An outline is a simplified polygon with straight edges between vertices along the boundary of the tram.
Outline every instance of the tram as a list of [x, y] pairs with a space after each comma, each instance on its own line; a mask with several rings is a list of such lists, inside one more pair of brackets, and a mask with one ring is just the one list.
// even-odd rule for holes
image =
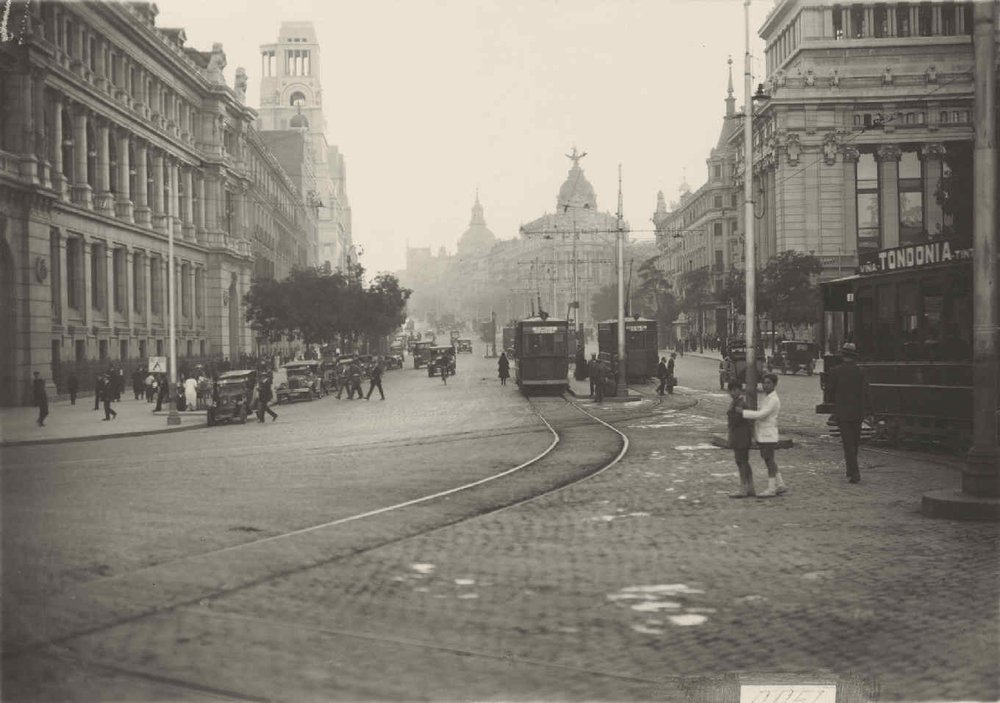
[[569, 325], [567, 320], [554, 319], [543, 316], [530, 318], [516, 322], [514, 330], [515, 370], [515, 381], [524, 393], [543, 390], [565, 391], [568, 387], [568, 362], [567, 351], [568, 347]]
[[[628, 381], [639, 381], [655, 377], [658, 363], [658, 350], [657, 321], [637, 316], [625, 320], [625, 336], [626, 376]], [[618, 320], [608, 320], [598, 323], [598, 348], [603, 358], [616, 358], [618, 350], [617, 341]]]
[[514, 348], [514, 344], [516, 328], [513, 324], [509, 326], [504, 326], [502, 330], [502, 339], [503, 351], [507, 352], [508, 356], [512, 356], [512, 351]]
[[847, 341], [854, 342], [870, 385], [875, 437], [892, 442], [927, 442], [944, 444], [958, 450], [970, 446], [972, 431], [972, 249], [965, 241], [944, 239], [861, 255], [858, 274], [821, 284], [824, 317], [819, 342], [825, 351], [820, 379], [824, 402], [816, 406], [816, 413], [833, 413], [832, 399], [825, 378], [840, 363], [839, 348]]

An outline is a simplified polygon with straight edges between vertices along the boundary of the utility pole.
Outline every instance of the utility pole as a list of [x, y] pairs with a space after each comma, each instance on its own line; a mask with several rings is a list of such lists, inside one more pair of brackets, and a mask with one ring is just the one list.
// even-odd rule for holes
[[745, 255], [746, 340], [746, 394], [749, 406], [756, 409], [756, 386], [757, 382], [755, 337], [756, 293], [756, 285], [753, 196], [752, 187], [753, 170], [752, 137], [753, 108], [749, 10], [751, 0], [744, 0], [745, 28], [745, 57], [744, 80], [745, 99], [744, 110], [744, 179]]
[[962, 474], [960, 493], [951, 490], [935, 491], [924, 494], [922, 504], [924, 514], [936, 517], [972, 520], [1000, 520], [1000, 450], [997, 445], [1000, 416], [998, 409], [998, 353], [1000, 349], [1000, 313], [997, 302], [998, 280], [997, 206], [995, 197], [998, 161], [996, 139], [997, 116], [995, 27], [997, 19], [995, 2], [974, 3], [973, 13], [974, 79], [974, 126], [975, 134], [973, 160], [973, 371], [972, 384], [973, 406], [973, 444], [967, 455]]
[[[168, 239], [168, 286], [169, 292], [168, 303], [169, 347], [168, 401], [170, 405], [167, 418], [167, 426], [182, 424], [177, 407], [177, 396], [179, 373], [177, 366], [175, 302], [176, 292], [173, 215], [176, 210], [174, 181], [172, 177], [165, 205]], [[230, 358], [238, 358], [234, 351]], [[235, 301], [230, 300], [230, 305], [234, 305]], [[230, 340], [231, 346], [234, 340]]]
[[621, 165], [619, 164], [619, 178], [617, 224], [617, 265], [618, 287], [618, 317], [617, 334], [618, 364], [618, 378], [616, 390], [616, 396], [623, 398], [627, 396], [626, 362], [625, 355], [624, 284], [624, 243], [622, 186]]

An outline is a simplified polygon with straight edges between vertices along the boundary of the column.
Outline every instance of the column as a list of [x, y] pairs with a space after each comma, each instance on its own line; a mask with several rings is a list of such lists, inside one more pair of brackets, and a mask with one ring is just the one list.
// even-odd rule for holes
[[105, 284], [106, 318], [108, 327], [114, 327], [115, 317], [115, 282], [114, 259], [114, 245], [110, 240], [106, 240], [105, 247]]
[[96, 78], [95, 82], [98, 89], [104, 90], [108, 90], [109, 81], [107, 77], [108, 72], [107, 57], [107, 46], [105, 42], [98, 40], [96, 48], [96, 55], [94, 58], [94, 63]]
[[153, 211], [153, 216], [152, 220], [154, 229], [159, 232], [166, 233], [166, 221], [164, 195], [164, 158], [161, 152], [154, 152], [152, 157], [153, 165], [153, 188], [154, 202], [152, 203]]
[[89, 147], [87, 137], [87, 127], [88, 113], [82, 106], [77, 108], [74, 123], [75, 135], [74, 154], [75, 158], [74, 181], [72, 185], [72, 202], [88, 207], [92, 207], [92, 189], [88, 182], [88, 170], [87, 155]]
[[43, 187], [48, 187], [50, 182], [50, 164], [46, 147], [48, 132], [46, 113], [46, 99], [45, 72], [38, 70], [32, 71], [33, 79], [33, 87], [32, 120], [34, 127], [34, 151], [38, 164], [38, 174], [39, 182]]
[[[151, 335], [152, 319], [152, 311], [151, 307], [152, 293], [152, 271], [153, 257], [148, 249], [143, 254], [143, 269], [144, 275], [142, 283], [143, 287], [143, 320], [147, 338]], [[150, 354], [155, 354], [151, 349]]]
[[189, 328], [193, 330], [196, 328], [196, 321], [198, 317], [197, 312], [197, 307], [198, 303], [196, 293], [196, 268], [193, 262], [188, 263], [188, 283], [189, 299], [190, 303], [189, 308]]
[[921, 155], [923, 163], [923, 200], [925, 212], [925, 227], [931, 239], [943, 236], [943, 211], [936, 195], [943, 173], [943, 158], [945, 151], [943, 144], [924, 144], [921, 149]]
[[53, 262], [52, 270], [58, 270], [58, 274], [61, 282], [60, 291], [60, 315], [59, 324], [65, 325], [69, 316], [68, 307], [68, 287], [69, 283], [67, 265], [67, 238], [62, 231], [59, 241], [59, 256], [58, 261]]
[[14, 78], [13, 84], [3, 99], [11, 100], [14, 104], [8, 109], [17, 116], [12, 121], [16, 143], [21, 147], [15, 147], [11, 150], [20, 152], [18, 156], [20, 177], [35, 184], [39, 184], [36, 151], [36, 139], [32, 98], [34, 86], [34, 78], [32, 72], [28, 72]]
[[172, 219], [172, 224], [175, 237], [179, 237], [182, 235], [181, 220], [179, 213], [179, 164], [174, 160], [170, 158], [167, 162], [167, 171], [169, 175], [169, 191], [170, 205], [169, 214]]
[[148, 177], [147, 158], [147, 145], [143, 142], [136, 140], [136, 192], [134, 196], [135, 206], [134, 215], [136, 224], [149, 226], [151, 222], [151, 214], [149, 204], [147, 200]]
[[886, 8], [888, 31], [887, 37], [897, 37], [897, 22], [896, 5], [890, 4]]
[[874, 28], [874, 8], [870, 6], [864, 8], [864, 37], [872, 37], [875, 35]]
[[893, 145], [886, 145], [879, 148], [876, 155], [879, 162], [879, 186], [881, 221], [881, 248], [890, 248], [899, 246], [899, 208], [898, 185], [898, 165], [901, 154], [900, 149]]
[[114, 198], [110, 190], [110, 152], [109, 148], [110, 126], [106, 120], [100, 120], [97, 127], [97, 182], [98, 192], [95, 197], [95, 207], [99, 213], [114, 216]]
[[856, 180], [856, 166], [860, 153], [855, 147], [845, 146], [840, 149], [843, 157], [843, 184], [844, 226], [840, 255], [857, 255], [857, 203]]
[[123, 312], [128, 329], [129, 337], [133, 336], [134, 314], [134, 307], [133, 302], [135, 282], [134, 277], [134, 259], [135, 253], [131, 247], [125, 246], [124, 271], [125, 284], [124, 307]]
[[185, 167], [182, 173], [184, 198], [185, 204], [183, 210], [183, 238], [188, 241], [195, 241], [194, 208], [194, 181], [191, 167]]
[[118, 189], [117, 200], [115, 204], [116, 216], [129, 222], [133, 222], [133, 211], [132, 196], [130, 184], [130, 178], [133, 166], [130, 162], [129, 155], [130, 136], [124, 130], [117, 135], [118, 143]]
[[202, 172], [197, 179], [197, 184], [198, 192], [195, 213], [195, 221], [196, 233], [199, 241], [204, 242], [205, 238], [206, 224], [206, 186], [204, 174]]
[[62, 153], [64, 135], [62, 131], [62, 118], [64, 106], [61, 94], [54, 92], [51, 107], [53, 114], [53, 122], [51, 152], [52, 166], [50, 179], [52, 188], [62, 197], [65, 192], [66, 178], [65, 180]]
[[937, 36], [941, 35], [942, 24], [941, 19], [941, 4], [934, 4], [931, 9], [932, 25], [931, 33], [933, 36]]
[[82, 270], [81, 280], [83, 289], [83, 293], [81, 297], [83, 326], [87, 328], [84, 336], [89, 336], [90, 332], [89, 328], [93, 321], [92, 305], [91, 284], [92, 269], [91, 262], [92, 253], [91, 246], [91, 240], [84, 236], [80, 236], [80, 242], [82, 257]]

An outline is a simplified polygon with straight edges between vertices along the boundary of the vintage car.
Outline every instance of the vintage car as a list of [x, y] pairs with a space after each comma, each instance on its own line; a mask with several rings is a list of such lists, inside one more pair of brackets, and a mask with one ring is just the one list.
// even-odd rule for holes
[[473, 350], [472, 345], [472, 339], [458, 338], [456, 344], [456, 351], [459, 353], [472, 353]]
[[429, 341], [419, 341], [414, 344], [412, 353], [413, 363], [413, 368], [416, 369], [427, 365], [431, 358], [431, 350], [434, 344]]
[[450, 335], [449, 339], [453, 345], [460, 336], [460, 330], [450, 330]]
[[772, 367], [781, 370], [782, 374], [795, 373], [801, 369], [811, 376], [814, 370], [816, 360], [819, 355], [818, 344], [811, 342], [792, 340], [781, 341], [774, 355], [769, 362]]
[[276, 404], [297, 400], [311, 400], [322, 397], [324, 393], [323, 377], [321, 370], [321, 361], [297, 361], [287, 363], [275, 372], [273, 378], [273, 385]]
[[224, 371], [213, 384], [211, 399], [207, 412], [207, 423], [209, 427], [222, 423], [234, 422], [244, 423], [251, 410], [250, 406], [256, 381], [256, 372], [252, 370]]
[[429, 377], [440, 375], [442, 369], [446, 367], [448, 376], [454, 375], [456, 371], [455, 356], [455, 349], [451, 346], [438, 346], [430, 348], [431, 355], [427, 367]]
[[386, 355], [382, 358], [383, 366], [385, 370], [401, 369], [403, 367], [404, 359], [403, 355], [401, 353], [391, 352], [390, 354]]
[[[721, 390], [726, 390], [730, 381], [736, 381], [745, 384], [746, 380], [747, 362], [746, 364], [747, 352], [745, 342], [741, 340], [734, 340], [729, 343], [723, 352], [724, 356], [719, 367], [719, 381]], [[758, 343], [755, 358], [756, 379], [758, 386], [761, 382], [764, 372], [764, 353], [763, 346]]]

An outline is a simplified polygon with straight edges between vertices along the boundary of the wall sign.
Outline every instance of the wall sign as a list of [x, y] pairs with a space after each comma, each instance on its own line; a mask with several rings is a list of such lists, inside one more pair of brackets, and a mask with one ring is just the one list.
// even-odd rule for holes
[[972, 259], [972, 249], [961, 245], [955, 240], [942, 239], [924, 243], [880, 250], [859, 255], [859, 264], [858, 273], [863, 274], [881, 273], [906, 269], [911, 269]]

